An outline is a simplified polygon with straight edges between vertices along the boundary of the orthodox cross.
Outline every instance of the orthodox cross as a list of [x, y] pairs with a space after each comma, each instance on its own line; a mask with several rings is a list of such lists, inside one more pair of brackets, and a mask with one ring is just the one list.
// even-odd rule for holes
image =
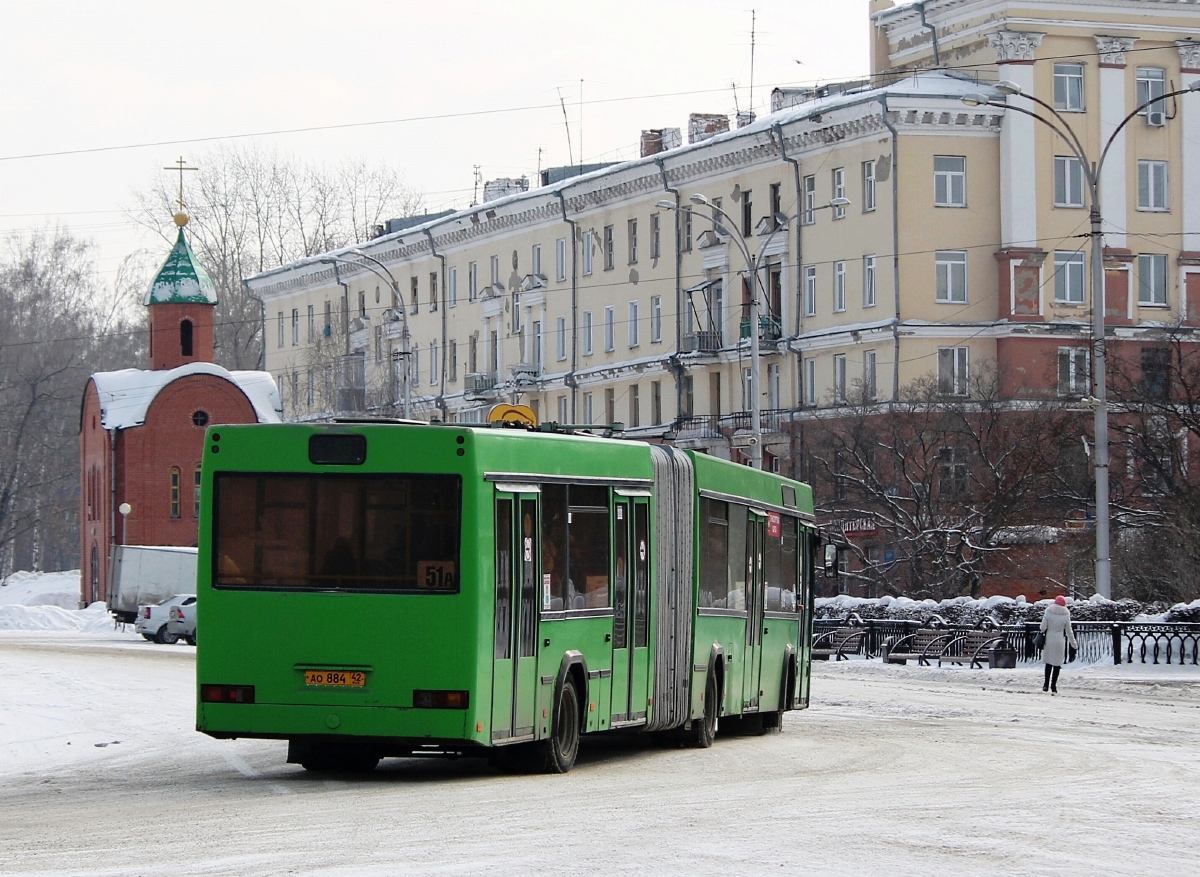
[[182, 155], [174, 164], [174, 167], [164, 167], [164, 169], [171, 170], [177, 170], [179, 174], [179, 186], [177, 202], [179, 211], [182, 212], [185, 206], [183, 198], [183, 175], [185, 171], [198, 171], [197, 167], [188, 167]]

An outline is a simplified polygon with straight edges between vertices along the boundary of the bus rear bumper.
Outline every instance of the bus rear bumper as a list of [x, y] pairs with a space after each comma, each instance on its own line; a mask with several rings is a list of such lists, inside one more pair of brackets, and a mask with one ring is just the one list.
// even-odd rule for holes
[[402, 740], [417, 747], [426, 743], [462, 746], [486, 745], [488, 729], [468, 710], [254, 703], [250, 704], [222, 703], [199, 703], [196, 730], [218, 739], [251, 738], [274, 739], [325, 738], [370, 738], [395, 741]]

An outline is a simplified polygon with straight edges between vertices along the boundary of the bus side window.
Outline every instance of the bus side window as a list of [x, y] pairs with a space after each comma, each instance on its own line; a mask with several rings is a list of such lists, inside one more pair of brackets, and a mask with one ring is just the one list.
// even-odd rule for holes
[[701, 526], [700, 587], [698, 606], [702, 608], [726, 608], [729, 589], [728, 562], [729, 541], [728, 504], [722, 501], [702, 497], [700, 502]]
[[547, 484], [542, 487], [542, 566], [543, 586], [541, 607], [543, 611], [561, 611], [567, 607], [567, 530], [568, 510], [566, 485]]
[[609, 491], [608, 487], [587, 485], [570, 485], [568, 526], [569, 548], [568, 602], [566, 609], [604, 608], [610, 605], [609, 579], [611, 564]]
[[746, 610], [746, 585], [748, 561], [748, 550], [747, 533], [748, 511], [747, 506], [729, 505], [728, 547], [728, 588], [727, 609]]

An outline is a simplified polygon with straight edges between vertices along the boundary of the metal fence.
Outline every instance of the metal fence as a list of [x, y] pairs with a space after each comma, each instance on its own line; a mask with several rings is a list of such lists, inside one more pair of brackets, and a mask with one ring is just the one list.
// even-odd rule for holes
[[[1103, 663], [1200, 664], [1200, 623], [1072, 622], [1078, 645], [1076, 661], [1089, 663]], [[849, 653], [871, 658], [880, 656], [885, 641], [903, 636], [926, 625], [916, 621], [865, 619], [850, 618], [846, 619], [819, 619], [814, 621], [814, 636], [826, 631], [846, 626], [864, 627], [868, 632]], [[1016, 651], [1018, 661], [1025, 663], [1041, 663], [1041, 653], [1033, 644], [1039, 628], [1038, 622], [998, 628], [1007, 646]], [[947, 631], [964, 631], [975, 628], [959, 625], [943, 625]]]

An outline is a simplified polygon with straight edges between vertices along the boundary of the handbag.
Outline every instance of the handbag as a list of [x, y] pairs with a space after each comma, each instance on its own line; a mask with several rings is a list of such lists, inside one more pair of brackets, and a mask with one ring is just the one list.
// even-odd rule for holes
[[1070, 663], [1075, 661], [1077, 656], [1077, 647], [1068, 643], [1067, 650], [1067, 662]]
[[1033, 645], [1035, 649], [1040, 651], [1044, 648], [1046, 641], [1046, 636], [1044, 631], [1040, 631], [1033, 637]]

